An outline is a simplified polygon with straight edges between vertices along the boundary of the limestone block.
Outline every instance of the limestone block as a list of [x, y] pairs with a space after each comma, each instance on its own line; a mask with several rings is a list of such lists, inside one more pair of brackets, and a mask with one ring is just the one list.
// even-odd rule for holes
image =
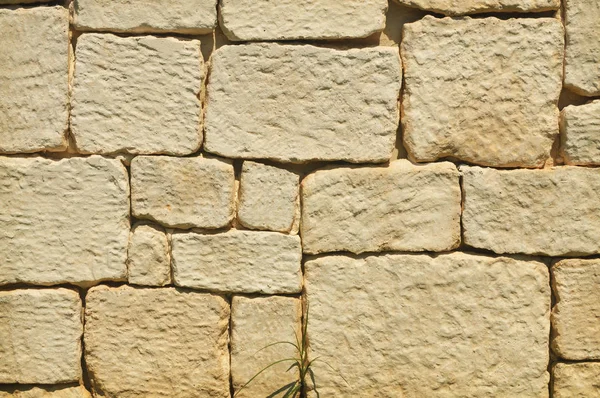
[[0, 4], [18, 4], [37, 3], [47, 3], [51, 1], [52, 0], [0, 0]]
[[[67, 145], [66, 131], [68, 127], [69, 19], [68, 10], [62, 7], [40, 7], [29, 9], [0, 9], [0, 70], [0, 153], [7, 153], [66, 150]], [[0, 4], [11, 4], [24, 2], [1, 0]]]
[[381, 47], [341, 50], [304, 45], [283, 45], [275, 42], [221, 47], [213, 54], [210, 80], [208, 85], [205, 142], [205, 150], [230, 158], [263, 159], [300, 163], [315, 160], [343, 160], [351, 162], [384, 162], [390, 159], [399, 119], [398, 98], [402, 78], [398, 49], [391, 47]]
[[244, 226], [251, 229], [268, 230], [290, 233], [298, 220], [299, 216], [299, 175], [293, 172], [284, 169], [246, 160], [243, 164], [240, 185], [238, 213], [238, 220]]
[[448, 15], [459, 15], [489, 12], [537, 12], [555, 10], [560, 9], [560, 0], [395, 0], [401, 4], [412, 7], [416, 7]]
[[598, 21], [600, 17], [600, 4], [595, 0], [565, 0], [566, 53], [565, 60], [565, 76], [564, 80], [565, 86], [581, 95], [590, 96], [600, 96], [600, 25]]
[[425, 165], [414, 165], [406, 160], [398, 160], [385, 167], [340, 168], [318, 171], [306, 177], [302, 184], [302, 215], [301, 230], [304, 252], [311, 254], [335, 251], [348, 251], [356, 253], [391, 250], [402, 251], [448, 251], [460, 245], [460, 228], [461, 196], [459, 181], [459, 174], [454, 165], [448, 162]]
[[251, 298], [236, 296], [232, 299], [231, 320], [232, 329], [231, 346], [231, 369], [233, 386], [237, 394], [236, 397], [243, 398], [266, 397], [286, 385], [294, 381], [297, 376], [297, 372], [286, 372], [292, 362], [283, 362], [270, 368], [264, 372], [238, 393], [237, 391], [249, 381], [257, 372], [276, 361], [288, 358], [293, 358], [298, 355], [296, 349], [288, 344], [279, 344], [264, 348], [277, 342], [296, 342], [296, 335], [300, 336], [301, 328], [302, 305], [300, 299], [289, 297], [280, 297], [276, 296]]
[[172, 288], [144, 289], [125, 286], [117, 288], [99, 286], [89, 290], [86, 297], [85, 350], [86, 361], [95, 395], [126, 398], [131, 397], [206, 397], [229, 398], [229, 366], [228, 339], [229, 305], [222, 297]]
[[282, 40], [305, 39], [338, 39], [366, 37], [383, 29], [385, 22], [385, 15], [388, 5], [387, 0], [346, 0], [342, 2], [338, 0], [280, 0], [276, 2], [268, 0], [222, 0], [220, 4], [221, 27], [230, 40]]
[[75, 398], [91, 398], [91, 396], [87, 390], [82, 386], [71, 387], [53, 386], [46, 386], [42, 388], [38, 387], [26, 388], [26, 387], [14, 389], [7, 389], [7, 391], [0, 391], [0, 398]]
[[547, 267], [542, 262], [456, 253], [436, 256], [391, 254], [359, 257], [327, 256], [305, 262], [305, 285], [309, 309], [308, 333], [312, 359], [320, 355], [335, 369], [315, 362], [316, 381], [321, 397], [548, 397], [549, 376], [547, 371], [551, 297]]
[[462, 221], [464, 242], [469, 246], [491, 250], [497, 253], [514, 253], [537, 254], [552, 256], [576, 256], [600, 253], [600, 216], [598, 212], [600, 205], [600, 170], [568, 166], [539, 170], [517, 170], [503, 171], [485, 168], [463, 166], [460, 169], [463, 176], [463, 210]]
[[185, 34], [210, 34], [216, 25], [217, 19], [216, 0], [197, 0], [193, 1], [181, 0], [161, 0], [148, 2], [144, 0], [75, 0], [75, 6], [74, 25], [79, 30], [91, 30], [136, 33], [158, 33], [173, 32]]
[[83, 153], [100, 153], [163, 154], [186, 155], [197, 151], [202, 141], [201, 125], [202, 119], [201, 103], [198, 97], [204, 76], [203, 64], [199, 41], [143, 36], [122, 38], [111, 34], [82, 34], [77, 41], [76, 60], [71, 117], [71, 126], [77, 149]]
[[553, 378], [554, 382], [553, 395], [554, 398], [587, 398], [600, 396], [600, 363], [591, 363], [571, 363], [573, 364], [557, 363], [553, 368]]
[[560, 20], [549, 18], [500, 20], [496, 18], [470, 19], [437, 18], [428, 15], [420, 21], [405, 25], [401, 52], [405, 71], [405, 88], [403, 100], [403, 121], [404, 143], [412, 159], [423, 163], [449, 157], [477, 164], [501, 167], [541, 167], [549, 156], [554, 139], [558, 132], [559, 111], [557, 105], [562, 86], [563, 30]]
[[182, 158], [168, 157], [138, 156], [131, 161], [132, 200], [132, 212], [135, 217], [143, 219], [150, 219], [170, 227], [181, 228], [220, 228], [228, 226], [234, 216], [234, 192], [235, 182], [234, 169], [231, 163], [222, 160], [197, 157]]
[[140, 285], [155, 286], [162, 286], [171, 283], [170, 258], [168, 240], [164, 230], [161, 228], [149, 225], [138, 225], [133, 228], [129, 243], [128, 254], [128, 279], [129, 283]]
[[302, 286], [302, 274], [301, 267], [302, 251], [299, 237], [272, 232], [231, 230], [225, 233], [213, 234], [177, 233], [172, 235], [172, 254], [173, 276], [176, 285], [222, 292], [276, 294], [283, 293], [299, 293]]
[[563, 109], [561, 113], [561, 150], [565, 163], [577, 165], [600, 165], [600, 100], [579, 106], [568, 106]]
[[0, 383], [39, 384], [50, 384], [76, 382], [81, 379], [81, 338], [83, 330], [82, 317], [82, 303], [77, 291], [63, 288], [55, 289], [27, 289], [0, 291]]
[[560, 357], [570, 360], [600, 360], [600, 260], [596, 259], [591, 260], [571, 259], [558, 262], [552, 267], [553, 279], [553, 287], [557, 301], [552, 314], [552, 323], [554, 334], [552, 345], [554, 350]]
[[93, 156], [88, 158], [70, 158], [59, 160], [7, 157], [0, 158], [0, 272], [0, 285], [18, 283], [45, 285], [68, 283], [87, 285], [106, 280], [126, 280], [127, 245], [130, 227], [129, 218], [129, 188], [127, 171], [120, 161]]

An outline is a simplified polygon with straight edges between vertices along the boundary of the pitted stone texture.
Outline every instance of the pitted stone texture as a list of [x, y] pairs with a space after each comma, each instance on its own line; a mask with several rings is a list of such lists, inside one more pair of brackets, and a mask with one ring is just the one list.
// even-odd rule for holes
[[575, 363], [571, 364], [557, 363], [553, 368], [554, 383], [553, 394], [553, 398], [587, 398], [600, 396], [600, 363]]
[[229, 305], [222, 297], [172, 288], [143, 289], [126, 286], [115, 288], [100, 286], [90, 290], [86, 296], [85, 349], [86, 362], [95, 395], [124, 398], [135, 397], [202, 397], [229, 398], [229, 366], [228, 339]]
[[581, 165], [600, 165], [600, 100], [591, 103], [579, 106], [568, 106], [563, 109], [561, 113], [561, 149], [564, 161], [568, 164]]
[[565, 86], [581, 95], [590, 96], [600, 96], [600, 23], [600, 3], [596, 0], [565, 0], [566, 53], [565, 62]]
[[397, 48], [386, 47], [340, 50], [303, 45], [282, 45], [275, 42], [221, 47], [213, 54], [211, 76], [208, 87], [207, 100], [205, 150], [227, 157], [251, 159], [266, 159], [298, 163], [314, 160], [343, 160], [351, 162], [382, 162], [390, 160], [399, 120], [398, 99], [401, 81], [401, 67]]
[[231, 230], [225, 233], [212, 234], [178, 233], [172, 235], [172, 254], [173, 276], [175, 285], [221, 292], [276, 294], [300, 292], [302, 285], [302, 274], [301, 267], [302, 251], [299, 237], [272, 232]]
[[342, 2], [338, 0], [279, 0], [275, 2], [268, 0], [222, 0], [220, 4], [221, 27], [230, 40], [282, 40], [305, 39], [338, 39], [366, 37], [384, 28], [386, 11], [388, 6], [387, 0], [346, 0]]
[[[67, 146], [66, 132], [68, 123], [69, 29], [69, 13], [64, 7], [40, 7], [31, 9], [0, 9], [0, 62], [2, 66], [0, 70], [0, 153], [9, 153], [64, 150]], [[13, 4], [18, 2], [7, 1], [0, 1], [0, 4]]]
[[74, 25], [79, 30], [89, 30], [137, 33], [158, 33], [173, 32], [187, 34], [204, 34], [211, 33], [217, 22], [216, 0], [197, 0], [193, 1], [181, 0], [161, 0], [149, 2], [144, 0], [75, 0], [75, 6]]
[[264, 348], [276, 342], [296, 342], [296, 336], [301, 336], [301, 327], [302, 305], [300, 299], [289, 297], [280, 297], [276, 296], [251, 298], [235, 296], [232, 301], [231, 369], [233, 386], [238, 398], [266, 397], [286, 385], [294, 381], [298, 374], [286, 371], [292, 363], [283, 362], [270, 368], [255, 379], [238, 393], [237, 391], [262, 369], [276, 361], [286, 358], [293, 358], [298, 355], [296, 349], [288, 344], [279, 344]]
[[549, 376], [547, 372], [551, 297], [547, 267], [543, 263], [457, 253], [433, 257], [422, 255], [381, 255], [360, 257], [328, 256], [305, 262], [305, 282], [310, 314], [308, 329], [312, 359], [322, 355], [337, 371], [317, 362], [314, 368], [321, 396], [351, 397], [493, 397], [548, 397]]
[[91, 398], [90, 393], [82, 386], [73, 387], [49, 386], [42, 388], [38, 387], [28, 388], [7, 389], [7, 391], [0, 391], [0, 398], [75, 398]]
[[102, 153], [163, 154], [186, 155], [194, 152], [200, 147], [202, 139], [201, 126], [202, 119], [201, 104], [198, 97], [204, 76], [203, 64], [199, 41], [147, 36], [122, 38], [111, 34], [83, 34], [78, 38], [77, 45], [71, 120], [72, 131], [78, 150], [83, 153]]
[[271, 230], [281, 232], [291, 232], [299, 218], [299, 175], [293, 172], [284, 169], [246, 160], [243, 164], [240, 185], [240, 199], [238, 209], [238, 220], [245, 228], [264, 230]]
[[485, 168], [463, 166], [460, 169], [463, 176], [463, 213], [462, 218], [464, 242], [469, 246], [491, 250], [497, 253], [514, 253], [537, 254], [552, 256], [574, 256], [600, 253], [600, 215], [597, 211], [600, 207], [600, 170], [568, 166], [539, 170], [517, 170], [503, 171]]
[[426, 165], [414, 165], [406, 160], [398, 160], [385, 167], [340, 168], [319, 171], [306, 177], [302, 184], [302, 218], [301, 229], [304, 252], [312, 254], [336, 251], [348, 251], [356, 253], [392, 250], [401, 251], [448, 251], [460, 245], [460, 227], [461, 195], [459, 183], [459, 174], [455, 166], [448, 162]]
[[169, 245], [167, 236], [162, 228], [149, 225], [138, 225], [133, 228], [129, 243], [128, 254], [128, 279], [129, 283], [140, 285], [155, 286], [163, 286], [170, 283], [171, 279]]
[[82, 304], [78, 292], [74, 290], [60, 288], [58, 289], [28, 289], [5, 291], [0, 291], [0, 383], [7, 384], [13, 383], [26, 384], [51, 384], [75, 382], [81, 379], [81, 336], [83, 331], [82, 316]]
[[552, 344], [554, 350], [560, 357], [570, 360], [600, 360], [600, 259], [589, 260], [571, 259], [560, 261], [552, 267], [553, 278], [553, 288], [558, 301], [553, 310], [552, 324], [554, 333], [554, 338]]
[[420, 8], [448, 15], [459, 15], [489, 12], [537, 12], [555, 10], [560, 9], [560, 0], [395, 0], [400, 3], [407, 6]]
[[179, 228], [220, 228], [228, 226], [234, 216], [234, 194], [235, 182], [234, 169], [231, 163], [222, 160], [199, 157], [181, 158], [172, 157], [138, 156], [131, 163], [132, 199], [132, 213], [137, 218], [153, 220], [170, 227]]
[[427, 162], [446, 157], [450, 157], [477, 164], [501, 167], [525, 166], [530, 167], [542, 166], [549, 156], [554, 139], [558, 132], [559, 111], [557, 104], [562, 85], [563, 29], [559, 20], [549, 18], [500, 20], [496, 18], [472, 19], [440, 19], [427, 16], [420, 21], [405, 25], [401, 52], [404, 64], [406, 83], [403, 102], [403, 121], [404, 142], [411, 158], [420, 162]]
[[21, 282], [42, 285], [69, 283], [85, 285], [94, 284], [104, 280], [126, 280], [126, 265], [129, 230], [129, 188], [127, 171], [119, 161], [93, 156], [88, 158], [71, 158], [59, 160], [8, 157], [0, 158], [0, 272], [0, 285], [17, 283]]

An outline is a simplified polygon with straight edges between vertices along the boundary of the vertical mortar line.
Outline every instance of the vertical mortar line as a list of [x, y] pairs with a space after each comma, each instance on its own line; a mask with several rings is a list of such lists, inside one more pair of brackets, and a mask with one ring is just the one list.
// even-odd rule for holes
[[81, 359], [82, 379], [81, 381], [86, 389], [91, 393], [92, 392], [91, 383], [91, 379], [89, 374], [85, 357], [85, 321], [86, 301], [86, 297], [88, 289], [79, 288], [78, 291], [82, 304], [82, 312], [81, 316], [82, 324], [81, 349]]
[[549, 375], [549, 382], [548, 389], [550, 398], [554, 397], [554, 376], [552, 370], [553, 367], [557, 361], [557, 358], [553, 352], [552, 347], [553, 328], [552, 321], [552, 311], [558, 300], [553, 287], [554, 283], [554, 276], [552, 272], [552, 266], [559, 260], [554, 258], [549, 258], [547, 264], [549, 271], [549, 278], [551, 298], [550, 321], [550, 326], [548, 343], [549, 357], [548, 369]]
[[232, 371], [232, 331], [233, 327], [232, 323], [233, 317], [233, 309], [232, 305], [233, 293], [225, 297], [228, 301], [230, 310], [229, 322], [228, 327], [228, 342], [229, 364], [229, 379], [230, 397], [233, 398], [235, 391], [233, 382]]

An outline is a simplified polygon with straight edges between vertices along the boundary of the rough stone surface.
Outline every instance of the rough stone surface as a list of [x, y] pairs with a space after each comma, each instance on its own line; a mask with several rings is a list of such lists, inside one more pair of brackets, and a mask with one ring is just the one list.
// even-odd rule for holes
[[60, 288], [58, 289], [28, 289], [5, 291], [0, 291], [0, 383], [41, 384], [50, 384], [76, 382], [81, 378], [81, 337], [83, 329], [82, 318], [82, 304], [78, 292], [74, 290]]
[[319, 171], [306, 177], [302, 184], [302, 217], [301, 230], [304, 252], [312, 254], [335, 251], [349, 251], [355, 253], [390, 250], [405, 251], [446, 251], [457, 247], [460, 243], [460, 226], [461, 196], [459, 182], [459, 174], [454, 165], [447, 162], [428, 165], [414, 165], [406, 160], [398, 160], [385, 167], [340, 168]]
[[233, 165], [227, 161], [198, 157], [183, 158], [167, 157], [137, 156], [131, 163], [132, 205], [132, 214], [137, 218], [153, 220], [170, 227], [181, 228], [220, 228], [228, 226], [234, 216], [234, 197], [235, 179]]
[[240, 192], [238, 210], [238, 221], [244, 226], [251, 229], [268, 230], [283, 232], [291, 232], [299, 217], [299, 174], [280, 168], [246, 160], [243, 164], [240, 185]]
[[201, 105], [198, 95], [201, 91], [204, 72], [199, 40], [181, 40], [174, 38], [159, 38], [148, 36], [122, 38], [111, 34], [83, 34], [78, 39], [77, 44], [72, 109], [71, 126], [77, 149], [83, 153], [102, 153], [163, 154], [186, 155], [197, 151], [202, 141], [201, 123], [202, 119]]
[[281, 0], [274, 2], [267, 0], [222, 0], [220, 4], [221, 27], [230, 40], [282, 40], [305, 39], [331, 39], [360, 38], [368, 36], [383, 29], [385, 22], [385, 15], [388, 5], [387, 0], [346, 0], [342, 2], [338, 0]]
[[[69, 22], [68, 10], [61, 7], [42, 7], [30, 9], [0, 9], [0, 78], [0, 153], [8, 153], [64, 150], [67, 146], [66, 130], [68, 126]], [[12, 4], [17, 2], [7, 1], [0, 1], [0, 4]]]
[[217, 22], [216, 0], [197, 0], [192, 2], [185, 0], [161, 0], [149, 2], [144, 0], [75, 0], [75, 6], [74, 25], [79, 30], [89, 30], [144, 33], [153, 32], [159, 33], [170, 32], [189, 34], [204, 34], [211, 33]]
[[549, 156], [554, 139], [558, 132], [559, 111], [557, 105], [561, 88], [563, 52], [563, 29], [559, 20], [550, 18], [500, 20], [496, 18], [472, 19], [441, 19], [428, 16], [419, 21], [405, 26], [401, 52], [405, 71], [405, 88], [403, 102], [403, 123], [404, 143], [412, 159], [423, 163], [446, 157], [451, 157], [473, 163], [500, 167], [519, 166], [529, 167], [542, 166]]
[[564, 80], [565, 86], [582, 95], [591, 96], [600, 96], [600, 25], [598, 21], [600, 17], [600, 4], [595, 0], [565, 0], [566, 53], [565, 62], [565, 76]]
[[8, 157], [0, 158], [0, 279], [0, 285], [22, 282], [33, 284], [47, 285], [63, 283], [90, 284], [105, 280], [126, 280], [127, 245], [129, 233], [129, 191], [127, 171], [119, 161], [93, 156], [88, 158], [73, 158], [58, 160]]
[[118, 288], [100, 286], [91, 289], [86, 296], [85, 351], [86, 361], [95, 395], [126, 398], [131, 397], [202, 397], [229, 398], [229, 378], [228, 325], [230, 312], [228, 303], [220, 296], [180, 290], [174, 288], [142, 289], [125, 286]]
[[321, 396], [388, 397], [548, 397], [548, 345], [550, 322], [550, 292], [548, 270], [544, 263], [459, 253], [433, 257], [422, 255], [383, 255], [360, 257], [328, 256], [305, 262], [305, 285], [310, 312], [308, 332], [312, 357], [323, 356], [336, 370], [315, 362], [315, 372]]
[[553, 398], [588, 398], [600, 396], [600, 363], [576, 363], [570, 364], [558, 363], [553, 368], [554, 383]]
[[170, 261], [169, 246], [167, 237], [165, 233], [161, 228], [149, 225], [138, 225], [133, 228], [129, 243], [128, 254], [128, 279], [129, 283], [140, 285], [157, 286], [163, 286], [171, 282]]
[[497, 253], [514, 253], [537, 254], [552, 256], [574, 256], [600, 253], [600, 218], [598, 212], [600, 205], [600, 170], [568, 166], [539, 170], [518, 170], [502, 171], [484, 168], [464, 166], [460, 168], [463, 176], [463, 213], [462, 217], [464, 242], [469, 246], [491, 250]]
[[560, 9], [560, 0], [395, 0], [401, 4], [412, 7], [417, 7], [422, 9], [429, 10], [448, 15], [459, 15], [489, 12], [537, 12], [555, 10]]
[[83, 386], [71, 387], [64, 387], [58, 386], [54, 387], [49, 386], [42, 388], [37, 387], [29, 388], [7, 389], [7, 391], [0, 391], [0, 398], [78, 398], [91, 398], [91, 396], [87, 390]]
[[568, 106], [563, 109], [561, 113], [561, 150], [564, 161], [568, 164], [579, 165], [600, 165], [600, 100], [580, 106]]
[[391, 155], [399, 121], [398, 99], [401, 82], [401, 67], [397, 48], [386, 47], [340, 50], [303, 45], [282, 45], [275, 42], [221, 47], [213, 54], [211, 76], [208, 87], [207, 100], [205, 150], [227, 157], [253, 159], [266, 159], [299, 163], [314, 160], [343, 160], [351, 162], [385, 162]]
[[572, 259], [558, 262], [552, 267], [553, 279], [553, 287], [557, 301], [552, 313], [552, 323], [554, 335], [552, 344], [554, 350], [560, 357], [570, 360], [600, 360], [600, 260], [596, 259], [590, 260]]
[[301, 334], [302, 303], [298, 298], [276, 296], [251, 298], [235, 296], [232, 301], [232, 310], [231, 323], [232, 327], [231, 348], [231, 369], [233, 386], [237, 394], [236, 397], [243, 398], [266, 397], [286, 385], [294, 381], [296, 374], [286, 371], [292, 363], [286, 362], [271, 367], [238, 393], [237, 391], [249, 381], [257, 372], [276, 361], [297, 356], [295, 348], [288, 344], [279, 344], [266, 348], [265, 347], [276, 342], [295, 342], [296, 336]]
[[301, 267], [302, 251], [299, 237], [272, 232], [231, 230], [225, 233], [213, 234], [177, 233], [172, 235], [172, 260], [175, 285], [224, 292], [276, 294], [283, 293], [299, 293], [302, 286], [302, 274]]

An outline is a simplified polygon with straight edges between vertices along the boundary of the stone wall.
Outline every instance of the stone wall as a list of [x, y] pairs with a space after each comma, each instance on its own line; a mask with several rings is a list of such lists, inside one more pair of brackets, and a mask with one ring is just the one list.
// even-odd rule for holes
[[263, 347], [278, 341], [295, 341], [307, 319], [310, 358], [320, 358], [302, 396], [341, 397], [600, 397], [600, 4], [599, 0], [386, 0], [79, 0], [72, 1], [0, 0], [0, 397], [224, 397], [264, 397], [295, 379], [286, 362], [270, 368], [245, 389], [239, 390], [261, 367], [296, 354], [291, 344]]

